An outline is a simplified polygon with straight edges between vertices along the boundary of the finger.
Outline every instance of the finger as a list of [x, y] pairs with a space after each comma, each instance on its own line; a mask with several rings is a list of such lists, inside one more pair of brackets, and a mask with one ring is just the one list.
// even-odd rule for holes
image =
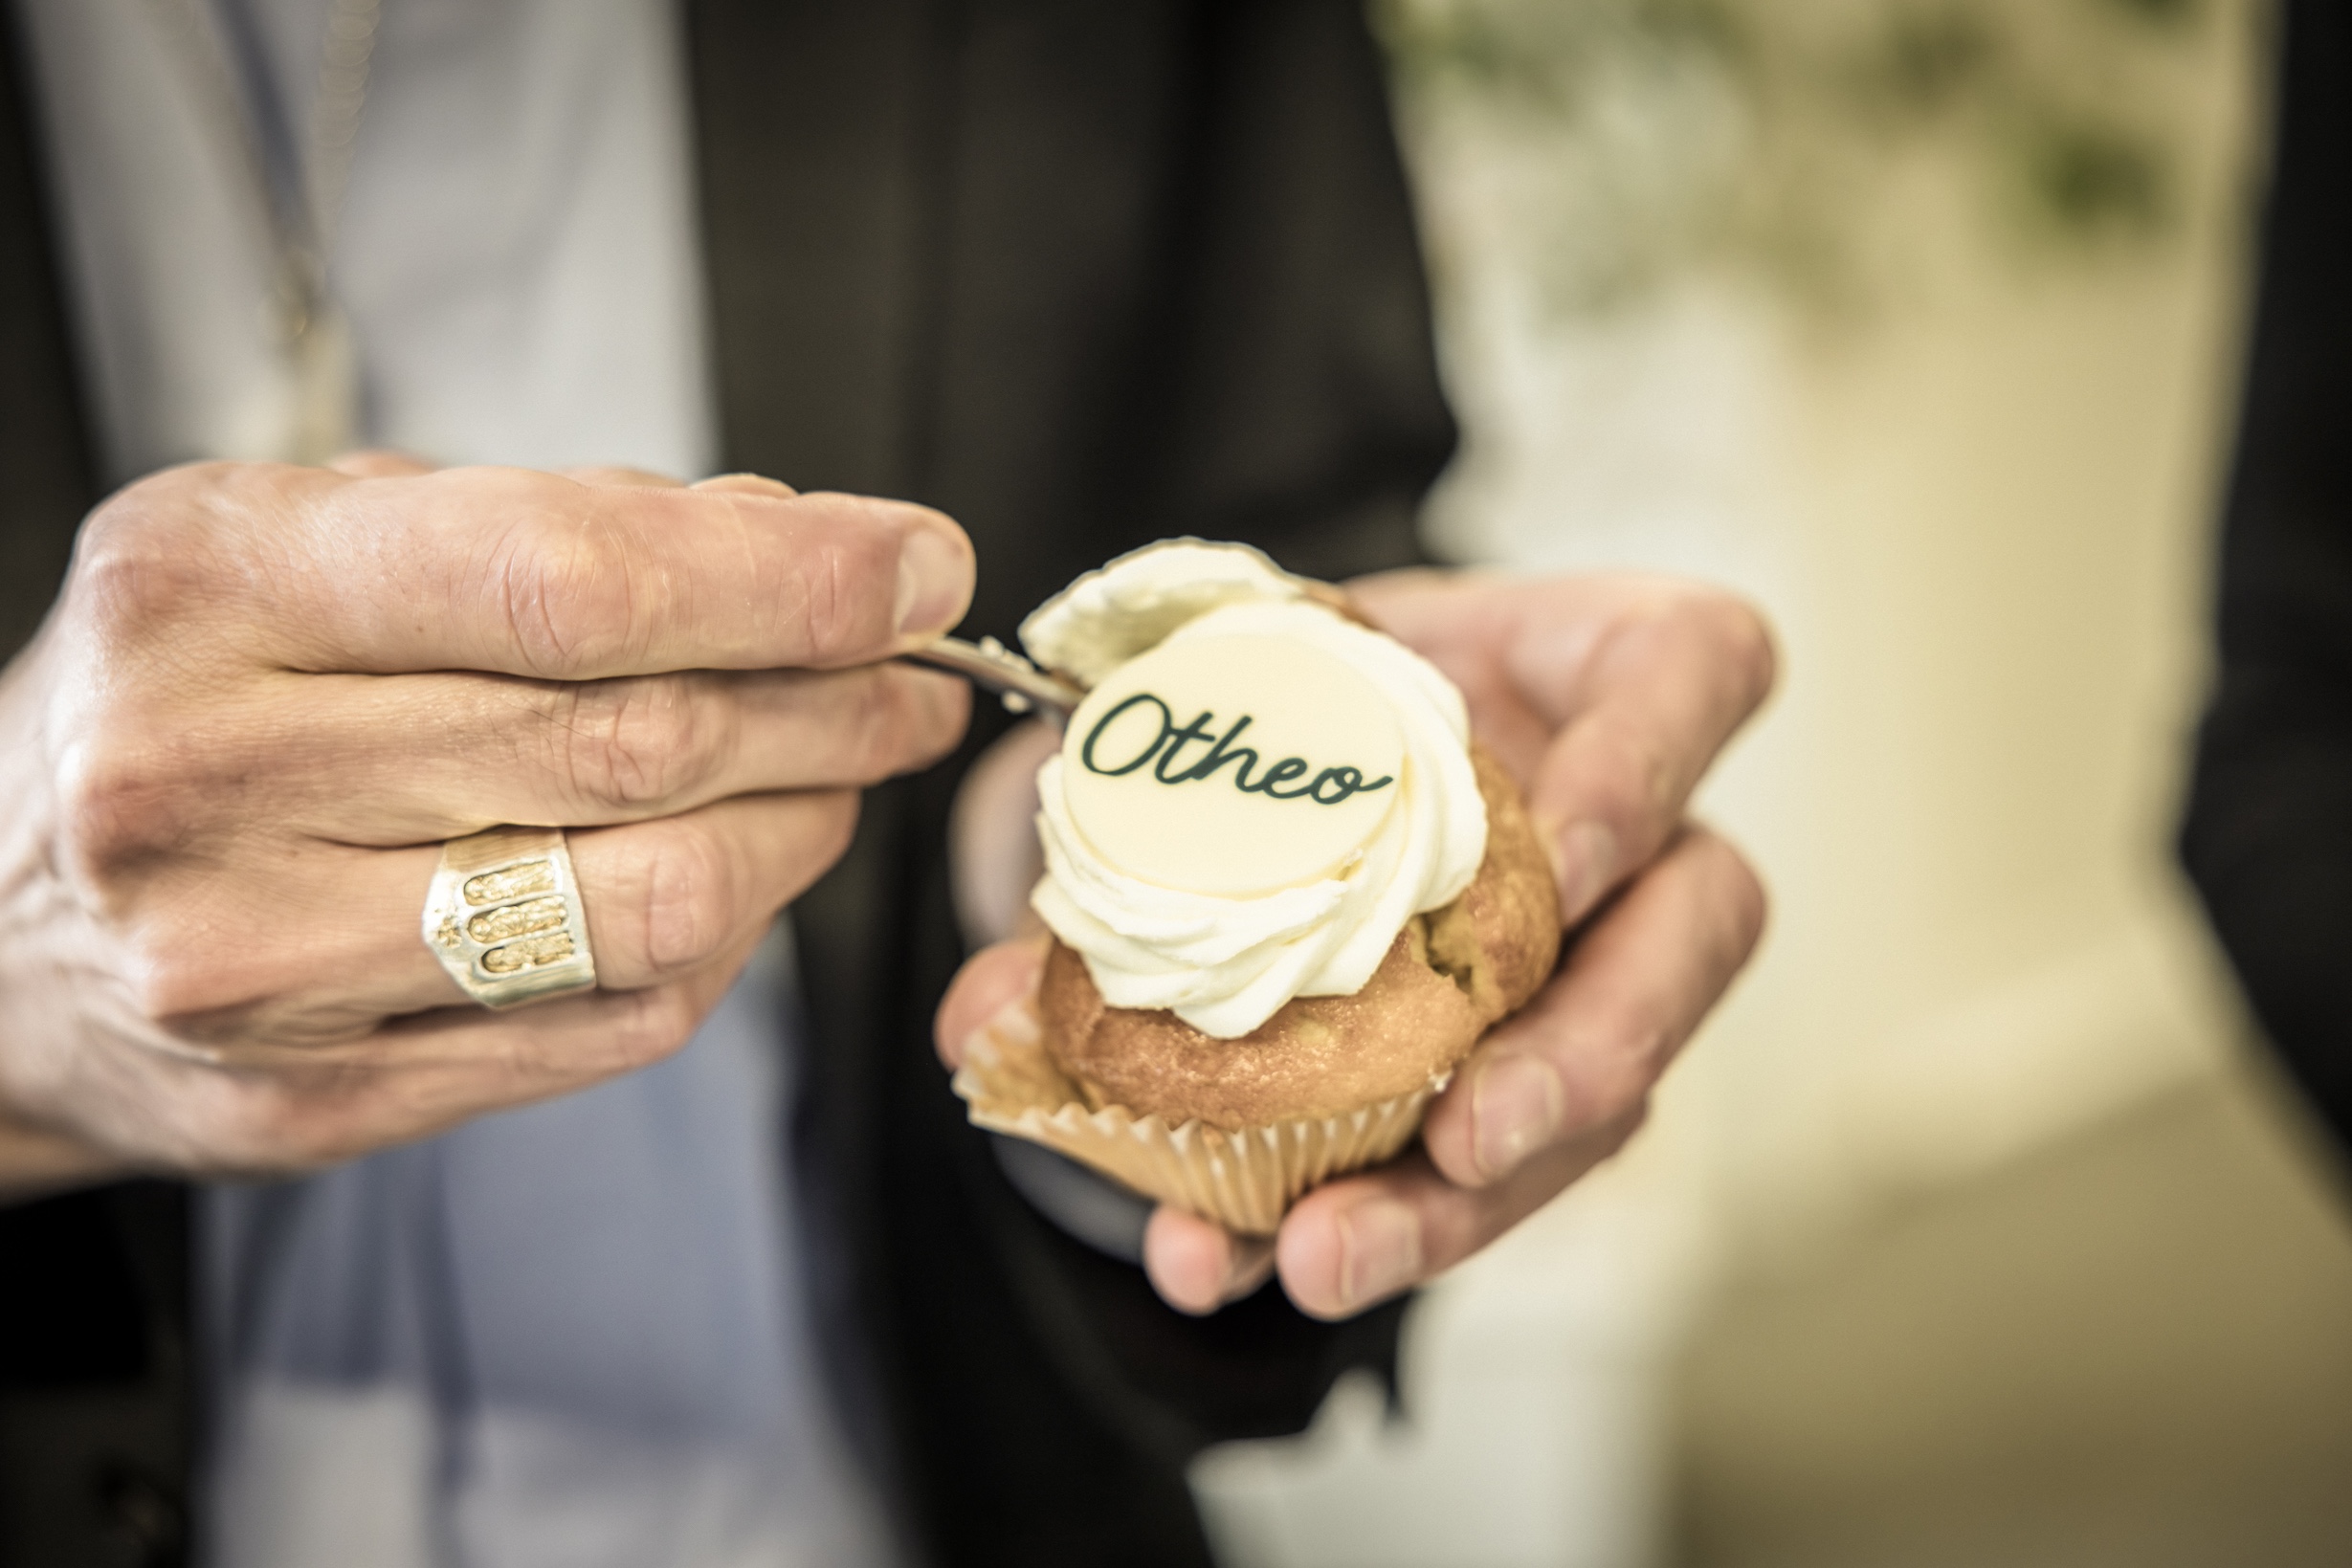
[[1744, 963], [1763, 929], [1766, 899], [1754, 874], [1731, 846], [1701, 828], [1689, 829], [1579, 938], [1561, 971], [1526, 1008], [1488, 1035], [1431, 1108], [1421, 1137], [1436, 1168], [1459, 1186], [1483, 1187], [1503, 1181], [1549, 1149], [1614, 1122], [1644, 1102], [1652, 1087]]
[[778, 498], [792, 498], [801, 493], [782, 481], [759, 475], [746, 473], [734, 473], [714, 476], [698, 482], [691, 487], [698, 491], [761, 495]]
[[[1553, 850], [1564, 920], [1572, 924], [1590, 911], [1619, 880], [1655, 856], [1679, 825], [1692, 790], [1732, 733], [1751, 715], [1769, 687], [1774, 656], [1761, 619], [1741, 601], [1713, 592], [1675, 591], [1621, 621], [1583, 665], [1578, 681], [1586, 699], [1547, 747], [1527, 793], [1531, 815]], [[1535, 632], [1516, 646], [1512, 662], [1522, 685], [1539, 690], [1557, 666], [1553, 638]]]
[[1043, 855], [1032, 822], [1039, 805], [1035, 781], [1040, 764], [1059, 747], [1060, 735], [1053, 726], [1032, 719], [1014, 727], [991, 745], [969, 767], [952, 804], [948, 839], [954, 898], [960, 926], [971, 942], [1000, 940], [1039, 923], [1028, 899], [1044, 870]]
[[353, 477], [391, 477], [411, 476], [433, 472], [436, 466], [410, 453], [384, 449], [369, 449], [339, 454], [323, 466], [335, 472]]
[[1022, 1038], [1034, 1039], [1038, 1027], [1034, 1000], [1042, 974], [1047, 943], [1040, 938], [999, 942], [973, 955], [958, 971], [935, 1016], [935, 1047], [943, 1065], [951, 1071], [961, 1068], [982, 1037], [990, 1031], [1010, 1031]]
[[1623, 575], [1519, 584], [1474, 578], [1438, 584], [1424, 576], [1373, 580], [1357, 590], [1381, 623], [1432, 658], [1463, 688], [1480, 736], [1525, 784], [1531, 813], [1553, 854], [1564, 921], [1579, 921], [1622, 879], [1648, 862], [1676, 831], [1693, 789], [1721, 748], [1770, 691], [1777, 662], [1769, 630], [1751, 606], [1717, 589], [1670, 580]]
[[[1274, 1269], [1272, 1239], [1238, 1237], [1209, 1223], [1162, 1204], [1147, 1223], [1143, 1245], [1145, 1270], [1164, 1298], [1183, 1312], [1202, 1314], [1255, 1290]], [[1035, 1002], [1046, 944], [1042, 938], [1000, 942], [971, 957], [958, 973], [936, 1017], [935, 1039], [941, 1061], [952, 1071], [990, 1039], [1034, 1038], [1038, 1026]]]
[[452, 1007], [396, 1021], [349, 1045], [294, 1049], [244, 1049], [231, 1072], [192, 1065], [183, 1070], [180, 1093], [144, 1096], [142, 1108], [163, 1124], [138, 1129], [136, 1144], [151, 1150], [185, 1145], [188, 1162], [218, 1174], [269, 1175], [313, 1169], [386, 1146], [427, 1137], [478, 1115], [566, 1094], [661, 1060], [684, 1045], [733, 983], [766, 933], [765, 927], [747, 932], [709, 965], [668, 985], [630, 992], [593, 992], [506, 1013]]
[[[213, 720], [200, 766], [213, 771], [204, 799], [219, 821], [242, 820], [261, 796], [274, 819], [310, 834], [356, 844], [391, 846], [458, 836], [499, 822], [599, 826], [670, 815], [734, 795], [869, 784], [932, 764], [955, 746], [969, 717], [969, 688], [958, 678], [892, 662], [837, 672], [701, 672], [570, 684], [473, 674], [289, 677], [251, 707], [241, 734], [233, 718]], [[189, 762], [157, 760], [185, 772]]]
[[857, 816], [857, 797], [852, 791], [809, 792], [730, 798], [691, 812], [639, 824], [575, 831], [568, 835], [602, 987], [619, 990], [661, 985], [708, 966], [749, 931], [765, 930], [780, 910], [833, 864], [848, 846]]
[[972, 589], [971, 545], [952, 520], [914, 504], [834, 495], [786, 497], [742, 491], [586, 485], [555, 475], [507, 469], [450, 470], [410, 477], [353, 479], [326, 471], [245, 463], [176, 469], [124, 491], [90, 520], [76, 579], [82, 602], [118, 632], [186, 643], [186, 616], [205, 614], [249, 655], [298, 670], [391, 674], [457, 669], [576, 680], [689, 669], [836, 668], [869, 662], [930, 639], [961, 619]]
[[[437, 845], [386, 851], [313, 844], [294, 847], [252, 871], [195, 866], [156, 884], [122, 919], [139, 961], [142, 1010], [186, 1038], [221, 1042], [248, 1036], [301, 1045], [348, 1040], [370, 1033], [383, 1019], [467, 1002], [421, 937], [420, 920], [439, 852]], [[601, 990], [656, 989], [707, 967], [772, 917], [838, 858], [855, 823], [856, 796], [837, 791], [733, 798], [674, 817], [567, 835]]]
[[1145, 1272], [1162, 1298], [1178, 1310], [1197, 1316], [1254, 1292], [1273, 1271], [1276, 1258], [1274, 1238], [1238, 1236], [1209, 1222], [1162, 1204], [1148, 1220], [1143, 1243]]
[[1419, 1150], [1387, 1166], [1327, 1184], [1306, 1195], [1285, 1218], [1275, 1249], [1284, 1290], [1303, 1313], [1329, 1320], [1352, 1315], [1442, 1272], [1489, 1244], [1619, 1149], [1641, 1123], [1638, 1106], [1613, 1121], [1549, 1148], [1505, 1182], [1473, 1191], [1447, 1182]]

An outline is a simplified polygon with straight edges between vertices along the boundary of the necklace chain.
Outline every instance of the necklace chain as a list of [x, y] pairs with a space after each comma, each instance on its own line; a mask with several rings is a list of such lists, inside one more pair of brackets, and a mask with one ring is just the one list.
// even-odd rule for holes
[[308, 200], [310, 221], [322, 262], [338, 225], [348, 181], [357, 131], [366, 101], [371, 59], [380, 18], [381, 0], [337, 0], [329, 21], [309, 121]]
[[281, 198], [223, 45], [210, 0], [146, 0], [146, 9], [192, 85], [197, 102], [220, 144], [235, 147], [269, 233], [276, 266], [274, 299], [277, 334], [296, 399], [284, 455], [300, 462], [319, 462], [349, 447], [355, 434], [356, 367], [349, 333], [328, 289], [328, 260], [347, 188], [357, 133], [365, 110], [382, 0], [333, 0], [300, 154], [300, 199]]

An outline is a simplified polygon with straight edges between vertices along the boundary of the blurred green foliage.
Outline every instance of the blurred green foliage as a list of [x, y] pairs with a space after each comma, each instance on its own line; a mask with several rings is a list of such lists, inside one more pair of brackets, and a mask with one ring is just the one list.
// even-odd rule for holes
[[1996, 241], [2064, 257], [2111, 256], [2162, 245], [2181, 232], [2189, 204], [2180, 104], [2222, 37], [2219, 0], [1374, 0], [1373, 16], [1392, 56], [1407, 107], [1425, 127], [1476, 122], [1503, 132], [1544, 175], [1534, 182], [1551, 226], [1545, 259], [1551, 289], [1571, 308], [1599, 309], [1642, 296], [1696, 265], [1738, 264], [1815, 299], [1851, 298], [1869, 272], [1859, 221], [1889, 183], [1932, 158], [1961, 168], [1978, 195], [1971, 208]]

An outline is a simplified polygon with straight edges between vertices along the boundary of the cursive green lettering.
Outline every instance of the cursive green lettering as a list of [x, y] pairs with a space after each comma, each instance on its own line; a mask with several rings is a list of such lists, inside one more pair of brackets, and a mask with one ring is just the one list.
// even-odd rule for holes
[[[1111, 778], [1133, 774], [1150, 763], [1155, 780], [1168, 785], [1211, 779], [1230, 762], [1235, 765], [1232, 780], [1237, 789], [1276, 800], [1307, 799], [1325, 806], [1340, 804], [1356, 794], [1376, 791], [1395, 782], [1389, 775], [1366, 783], [1360, 768], [1343, 765], [1323, 768], [1300, 788], [1282, 789], [1276, 786], [1309, 775], [1310, 763], [1296, 756], [1272, 762], [1255, 781], [1251, 775], [1262, 761], [1257, 749], [1233, 743], [1254, 721], [1248, 714], [1237, 718], [1221, 737], [1209, 738], [1214, 712], [1206, 709], [1181, 729], [1174, 727], [1172, 710], [1154, 694], [1138, 693], [1122, 700], [1097, 721], [1080, 746], [1079, 761], [1089, 771]], [[1157, 710], [1158, 724], [1147, 744], [1127, 761], [1109, 767], [1097, 758], [1097, 749], [1114, 724], [1130, 711], [1144, 703]], [[1178, 763], [1181, 748], [1195, 740], [1209, 742], [1209, 751], [1187, 766]]]
[[1250, 793], [1254, 787], [1250, 782], [1250, 773], [1259, 761], [1258, 753], [1252, 747], [1233, 747], [1231, 743], [1254, 720], [1245, 715], [1215, 741], [1210, 752], [1174, 782], [1187, 782], [1210, 778], [1229, 762], [1236, 763], [1234, 781], [1237, 788]]
[[1153, 766], [1153, 774], [1163, 784], [1177, 784], [1189, 777], [1189, 773], [1170, 771], [1180, 751], [1188, 741], [1208, 740], [1208, 726], [1214, 717], [1212, 712], [1204, 710], [1183, 729], [1167, 734], [1165, 747]]
[[[1095, 724], [1081, 749], [1081, 761], [1089, 770], [1104, 776], [1117, 777], [1137, 771], [1152, 759], [1166, 740], [1172, 716], [1164, 701], [1149, 693], [1140, 693], [1125, 698]], [[1149, 745], [1130, 761], [1117, 767], [1104, 767], [1095, 758], [1095, 749], [1108, 728], [1132, 707], [1147, 702], [1159, 710], [1160, 723]]]
[[1309, 770], [1308, 764], [1301, 759], [1293, 756], [1271, 766], [1255, 788], [1271, 798], [1284, 800], [1300, 798], [1311, 793], [1312, 785], [1291, 790], [1281, 790], [1274, 786], [1292, 779], [1304, 776]]
[[[1349, 766], [1340, 766], [1325, 769], [1318, 775], [1305, 793], [1320, 804], [1336, 805], [1356, 793], [1377, 790], [1392, 782], [1391, 778], [1386, 777], [1368, 784], [1365, 783], [1360, 770]], [[1326, 784], [1332, 784], [1337, 791], [1326, 798], [1323, 790]]]

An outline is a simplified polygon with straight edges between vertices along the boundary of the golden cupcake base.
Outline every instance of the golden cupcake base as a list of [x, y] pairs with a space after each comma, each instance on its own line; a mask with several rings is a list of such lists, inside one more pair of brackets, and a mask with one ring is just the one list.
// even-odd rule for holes
[[1118, 1105], [1090, 1110], [1078, 1089], [1050, 1058], [1032, 1020], [994, 1023], [977, 1038], [952, 1082], [976, 1126], [1054, 1148], [1138, 1192], [1249, 1236], [1272, 1236], [1287, 1209], [1307, 1190], [1330, 1179], [1392, 1159], [1414, 1138], [1431, 1100], [1445, 1087], [1442, 1076], [1416, 1091], [1336, 1115], [1231, 1131], [1194, 1120], [1170, 1128], [1159, 1115], [1138, 1115]]

